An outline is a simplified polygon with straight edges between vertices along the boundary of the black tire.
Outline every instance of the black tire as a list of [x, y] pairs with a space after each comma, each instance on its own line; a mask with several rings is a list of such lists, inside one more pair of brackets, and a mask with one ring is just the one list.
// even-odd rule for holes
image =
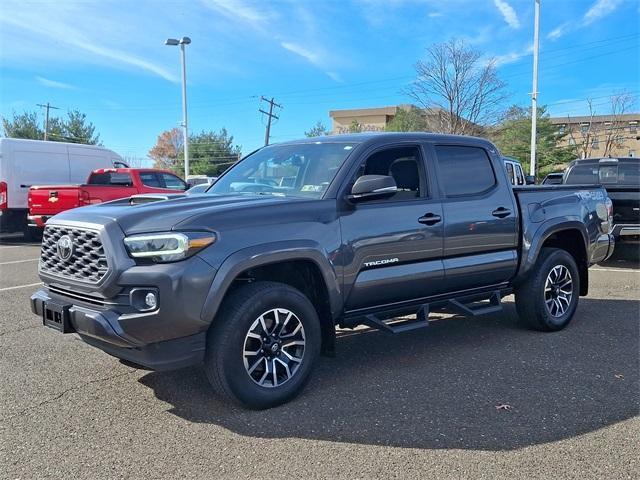
[[[208, 333], [205, 360], [205, 370], [208, 378], [215, 391], [223, 397], [248, 408], [263, 409], [277, 406], [294, 398], [305, 386], [319, 355], [321, 344], [321, 327], [316, 310], [307, 297], [299, 291], [283, 283], [260, 281], [240, 287], [225, 300]], [[249, 333], [256, 334], [252, 327], [266, 312], [276, 311], [286, 317], [284, 310], [293, 313], [293, 321], [302, 324], [296, 335], [303, 336], [303, 346], [285, 346], [285, 342], [275, 333], [269, 340], [271, 348], [277, 342], [283, 347], [275, 354], [262, 339], [249, 338]], [[277, 371], [274, 375], [268, 374], [264, 384], [259, 384], [260, 376], [270, 368]], [[267, 354], [258, 353], [255, 357], [247, 357], [244, 352], [256, 350], [262, 352], [268, 350]], [[253, 372], [248, 372], [255, 359], [261, 362]], [[295, 358], [302, 350], [301, 361], [296, 363], [288, 359]], [[276, 317], [274, 313], [267, 313], [265, 323]], [[261, 347], [248, 347], [246, 342], [257, 342]], [[289, 366], [284, 368], [282, 360], [289, 362]], [[282, 319], [281, 324], [293, 324]], [[291, 375], [283, 381], [278, 374], [284, 377]], [[249, 366], [245, 367], [245, 362], [251, 362]], [[265, 330], [258, 324], [259, 331]]]
[[42, 229], [36, 227], [32, 227], [25, 225], [23, 229], [23, 237], [26, 242], [42, 242], [42, 233], [43, 233]]
[[[531, 328], [543, 331], [558, 331], [563, 329], [570, 323], [577, 307], [580, 289], [580, 279], [578, 269], [574, 258], [565, 250], [554, 248], [543, 248], [533, 269], [527, 280], [515, 290], [516, 309], [520, 318]], [[567, 302], [566, 290], [556, 292], [562, 296], [566, 299], [558, 299], [557, 306], [553, 300], [555, 294], [553, 289], [559, 287], [550, 281], [551, 288], [548, 293], [544, 291], [548, 279], [553, 279], [552, 269], [556, 272], [569, 272], [571, 283], [571, 296]], [[566, 283], [566, 275], [563, 283]]]

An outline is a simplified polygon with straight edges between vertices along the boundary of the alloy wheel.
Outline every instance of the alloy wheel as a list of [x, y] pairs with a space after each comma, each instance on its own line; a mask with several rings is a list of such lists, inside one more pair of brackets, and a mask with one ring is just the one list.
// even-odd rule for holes
[[573, 280], [569, 269], [563, 265], [557, 265], [552, 268], [547, 277], [545, 284], [544, 293], [545, 305], [550, 315], [556, 318], [562, 317], [568, 311], [573, 295]]
[[283, 308], [275, 308], [263, 313], [251, 325], [245, 337], [243, 349], [243, 359], [246, 372], [254, 382], [260, 386], [269, 388], [278, 387], [289, 381], [296, 373], [303, 361], [305, 350], [305, 333], [303, 325], [299, 318], [290, 310]]

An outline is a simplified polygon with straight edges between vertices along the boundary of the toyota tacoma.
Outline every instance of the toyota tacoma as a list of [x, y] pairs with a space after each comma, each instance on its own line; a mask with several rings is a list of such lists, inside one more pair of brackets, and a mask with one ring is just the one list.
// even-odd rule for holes
[[471, 316], [499, 312], [502, 298], [514, 292], [518, 316], [530, 327], [547, 332], [565, 329], [574, 315], [580, 297], [588, 293], [588, 267], [609, 257], [613, 249], [611, 202], [602, 186], [512, 186], [505, 171], [501, 154], [491, 142], [477, 138], [423, 133], [330, 135], [268, 146], [249, 155], [227, 171], [203, 194], [155, 194], [138, 196], [71, 210], [50, 218], [44, 232], [38, 272], [45, 286], [31, 296], [31, 307], [45, 325], [64, 333], [77, 333], [83, 341], [127, 362], [160, 371], [202, 364], [216, 393], [250, 408], [266, 408], [287, 402], [303, 389], [320, 354], [333, 354], [336, 326], [351, 328], [364, 324], [397, 335], [429, 326], [430, 312], [448, 311]]

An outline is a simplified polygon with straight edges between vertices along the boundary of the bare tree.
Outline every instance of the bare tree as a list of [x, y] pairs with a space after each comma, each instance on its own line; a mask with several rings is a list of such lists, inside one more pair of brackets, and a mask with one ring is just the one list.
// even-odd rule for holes
[[621, 121], [621, 117], [631, 108], [635, 101], [635, 97], [627, 92], [622, 92], [611, 97], [610, 102], [610, 109], [611, 121], [609, 127], [605, 126], [605, 131], [603, 136], [604, 148], [604, 156], [610, 156], [614, 148], [622, 148], [624, 143], [623, 136], [620, 131]]
[[[635, 97], [627, 92], [622, 92], [613, 95], [609, 98], [606, 118], [596, 120], [597, 111], [592, 99], [587, 99], [589, 113], [584, 121], [569, 133], [570, 137], [575, 145], [579, 158], [589, 158], [595, 155], [605, 157], [612, 155], [613, 150], [624, 146], [624, 125], [621, 117], [635, 104]], [[567, 121], [570, 123], [570, 116]]]
[[491, 125], [497, 122], [500, 107], [507, 96], [505, 92], [505, 83], [498, 78], [494, 59], [485, 61], [479, 51], [466, 46], [462, 40], [453, 39], [445, 43], [436, 44], [428, 48], [425, 60], [420, 60], [415, 66], [417, 78], [404, 92], [426, 111], [429, 128], [438, 132], [457, 134], [478, 134], [480, 126]]

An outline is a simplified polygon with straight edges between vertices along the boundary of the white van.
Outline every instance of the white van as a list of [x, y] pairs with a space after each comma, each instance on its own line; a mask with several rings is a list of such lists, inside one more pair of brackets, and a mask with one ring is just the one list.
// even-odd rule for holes
[[121, 157], [113, 151], [99, 146], [24, 139], [0, 138], [0, 231], [16, 231], [25, 229], [28, 208], [27, 197], [30, 186], [42, 184], [83, 184], [92, 170], [124, 165]]

